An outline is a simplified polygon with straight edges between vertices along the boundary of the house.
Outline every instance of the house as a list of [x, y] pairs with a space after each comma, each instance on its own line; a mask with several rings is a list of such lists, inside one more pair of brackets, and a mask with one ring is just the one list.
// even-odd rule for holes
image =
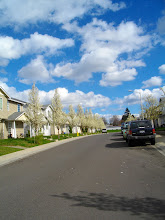
[[[45, 136], [49, 136], [54, 134], [55, 132], [56, 136], [58, 134], [58, 130], [56, 126], [54, 128], [53, 125], [50, 123], [49, 118], [49, 117], [52, 113], [52, 108], [50, 104], [48, 105], [44, 105], [41, 107], [42, 111], [43, 115], [44, 113], [45, 119], [45, 126], [44, 124], [41, 130], [41, 133]], [[68, 134], [69, 132], [69, 126], [67, 122], [66, 123], [66, 124], [59, 129], [59, 133], [61, 134], [62, 133]], [[74, 127], [72, 130], [73, 133], [81, 132], [79, 127]]]
[[158, 126], [160, 127], [165, 126], [165, 97], [161, 97], [159, 101], [160, 107], [161, 112], [162, 112], [158, 119]]
[[45, 118], [45, 123], [42, 128], [42, 132], [44, 136], [50, 136], [51, 134], [51, 125], [49, 121], [49, 115], [51, 112], [51, 105], [43, 105], [41, 108], [43, 114]]
[[26, 102], [19, 100], [15, 98], [10, 97], [5, 90], [1, 87], [0, 88], [0, 138], [5, 139], [6, 139], [9, 137], [17, 138], [18, 137], [23, 137], [24, 135], [24, 123], [26, 120], [26, 116], [24, 110], [23, 112], [23, 107], [26, 103]]
[[[56, 136], [58, 134], [58, 130], [56, 126], [53, 129], [53, 126], [50, 121], [49, 118], [49, 117], [52, 113], [52, 108], [50, 104], [46, 105], [42, 105], [41, 109], [41, 113], [44, 115], [44, 119], [45, 123], [44, 124], [40, 130], [39, 133], [43, 134], [43, 136], [50, 136], [54, 134], [55, 132]], [[34, 136], [35, 136], [35, 132], [33, 128], [27, 124], [25, 122], [24, 130], [25, 128], [25, 137], [28, 133], [31, 137]], [[66, 125], [62, 128], [60, 128], [59, 132], [61, 135], [62, 131], [64, 133], [68, 133], [68, 129], [69, 130], [67, 125]], [[27, 103], [24, 107], [25, 112], [28, 105]]]

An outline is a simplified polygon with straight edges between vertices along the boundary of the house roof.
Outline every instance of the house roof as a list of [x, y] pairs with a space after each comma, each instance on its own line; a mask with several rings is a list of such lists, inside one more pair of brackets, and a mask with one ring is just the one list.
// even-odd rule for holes
[[0, 91], [1, 89], [6, 96], [7, 96], [8, 100], [18, 103], [22, 104], [26, 104], [26, 102], [15, 98], [10, 97], [4, 89], [0, 86]]
[[45, 109], [49, 106], [51, 105], [49, 104], [45, 105], [41, 105], [43, 106], [40, 108]]
[[10, 97], [4, 89], [0, 86], [0, 90], [2, 90], [5, 95], [9, 98], [10, 98]]
[[8, 99], [11, 101], [12, 101], [22, 104], [26, 104], [26, 102], [15, 98], [13, 98], [12, 97]]
[[8, 117], [9, 122], [10, 121], [14, 121], [18, 119], [18, 118], [24, 114], [26, 113], [24, 112], [14, 112], [13, 114]]

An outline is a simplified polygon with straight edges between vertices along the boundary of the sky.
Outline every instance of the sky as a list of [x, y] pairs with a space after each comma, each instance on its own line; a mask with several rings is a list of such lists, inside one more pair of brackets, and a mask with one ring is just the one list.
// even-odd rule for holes
[[143, 103], [145, 96], [151, 94], [158, 99], [163, 95], [160, 87], [165, 88], [165, 0], [126, 0], [122, 1], [112, 0], [45, 0], [29, 0], [25, 1], [19, 0], [0, 0], [0, 86], [12, 97], [28, 101], [28, 94], [34, 82], [39, 90], [40, 102], [43, 104], [50, 104], [56, 88], [57, 88], [65, 111], [67, 111], [69, 105], [72, 104], [76, 110], [78, 104], [81, 104], [84, 108], [91, 108], [93, 113], [97, 113], [109, 119], [113, 115], [123, 115], [127, 106], [131, 113], [136, 115], [140, 113], [140, 95]]

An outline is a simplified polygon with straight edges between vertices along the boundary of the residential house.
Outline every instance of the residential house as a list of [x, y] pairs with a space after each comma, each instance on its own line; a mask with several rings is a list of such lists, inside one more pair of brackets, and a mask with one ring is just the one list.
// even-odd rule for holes
[[6, 139], [9, 137], [17, 138], [18, 137], [23, 137], [24, 135], [24, 123], [26, 120], [26, 116], [24, 110], [23, 112], [23, 107], [26, 103], [26, 102], [19, 100], [15, 98], [10, 97], [5, 90], [1, 87], [0, 88], [0, 138], [5, 139]]
[[160, 107], [161, 112], [162, 112], [158, 119], [158, 126], [160, 127], [165, 126], [165, 97], [161, 97], [159, 101]]
[[[49, 118], [52, 113], [52, 109], [50, 104], [46, 105], [42, 105], [41, 109], [41, 113], [44, 115], [45, 121], [45, 122], [40, 131], [40, 133], [44, 135], [45, 136], [50, 136], [54, 134], [54, 130], [56, 135], [57, 133], [58, 135], [58, 130], [56, 126], [53, 129], [53, 125], [51, 123]], [[35, 132], [33, 128], [32, 127], [25, 123], [24, 130], [25, 128], [25, 132], [26, 136], [28, 133], [31, 137], [35, 135]], [[59, 133], [61, 134], [62, 132], [64, 133], [68, 133], [68, 127], [66, 124], [64, 127], [60, 129]], [[27, 103], [24, 107], [25, 112], [28, 105]]]
[[50, 136], [51, 134], [51, 125], [49, 119], [49, 115], [50, 115], [52, 110], [51, 109], [51, 105], [43, 105], [41, 109], [42, 109], [42, 112], [45, 118], [45, 123], [42, 128], [41, 132], [42, 132], [44, 136]]
[[[50, 123], [49, 118], [52, 113], [52, 109], [51, 105], [43, 105], [42, 108], [42, 113], [44, 114], [46, 121], [46, 122], [42, 129], [41, 130], [41, 134], [42, 132], [44, 136], [49, 136], [54, 134], [55, 132], [56, 136], [58, 134], [58, 130], [56, 126], [53, 129], [53, 125]], [[63, 127], [62, 126], [59, 131], [60, 135], [62, 133], [68, 134], [69, 132], [69, 126], [67, 122], [66, 123]], [[80, 134], [80, 128], [78, 127], [74, 127], [72, 130], [73, 133], [77, 133], [78, 131]]]

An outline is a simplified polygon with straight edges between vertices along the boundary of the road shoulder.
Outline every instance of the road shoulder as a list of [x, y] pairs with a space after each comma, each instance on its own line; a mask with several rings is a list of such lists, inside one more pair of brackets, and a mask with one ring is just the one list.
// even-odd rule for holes
[[156, 145], [153, 147], [156, 149], [163, 155], [165, 156], [165, 135], [161, 135], [157, 134], [156, 137]]

